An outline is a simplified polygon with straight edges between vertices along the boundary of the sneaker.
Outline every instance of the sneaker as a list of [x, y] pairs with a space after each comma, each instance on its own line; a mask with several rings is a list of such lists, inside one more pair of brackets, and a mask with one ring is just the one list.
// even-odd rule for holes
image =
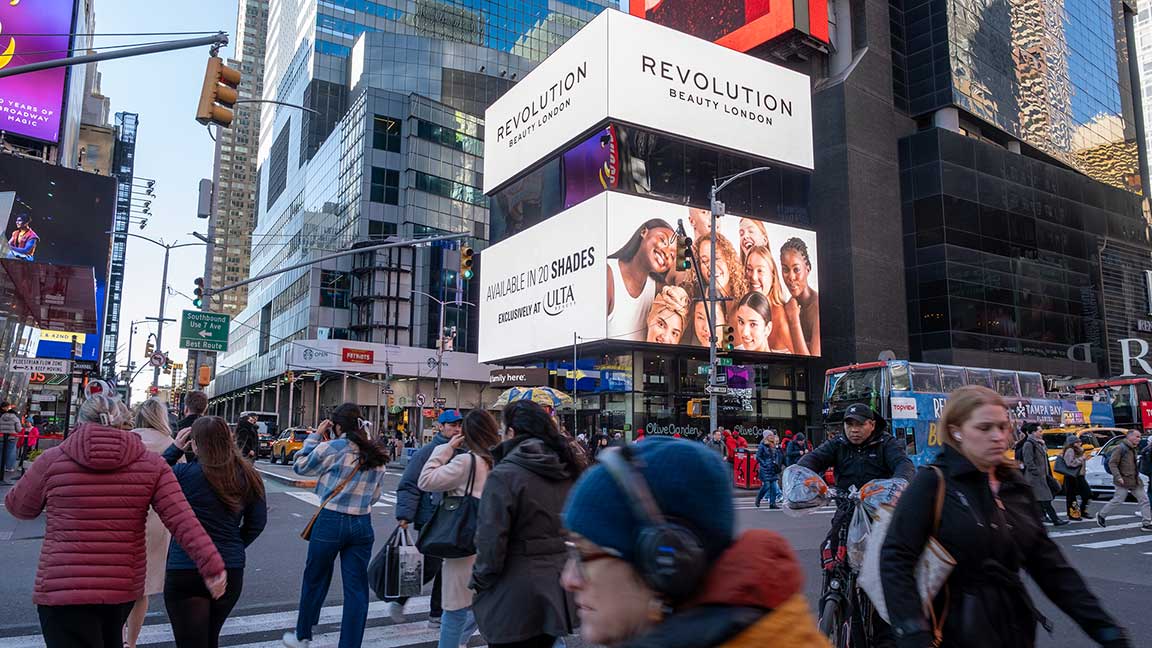
[[392, 601], [394, 602], [388, 602], [386, 606], [388, 616], [395, 623], [404, 623], [404, 604]]
[[441, 617], [429, 617], [428, 622], [428, 629], [439, 629], [441, 626]]
[[298, 639], [294, 631], [290, 631], [283, 633], [282, 642], [287, 648], [310, 648], [311, 644], [311, 640], [304, 640]]
[[755, 508], [759, 508], [761, 507], [761, 503], [759, 501], [755, 502]]
[[1146, 522], [1141, 525], [1141, 531], [1146, 532], [1152, 532], [1152, 523]]
[[1106, 527], [1106, 518], [1098, 513], [1095, 518], [1097, 523], [1099, 527], [1104, 528]]
[[1066, 520], [1057, 519], [1053, 524], [1054, 527], [1058, 527], [1070, 524], [1070, 522]]

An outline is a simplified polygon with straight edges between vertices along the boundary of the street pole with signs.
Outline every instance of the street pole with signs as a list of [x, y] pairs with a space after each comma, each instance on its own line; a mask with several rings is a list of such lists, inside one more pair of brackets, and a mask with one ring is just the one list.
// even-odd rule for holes
[[[433, 403], [434, 408], [441, 408], [443, 402], [440, 395], [442, 376], [443, 354], [446, 340], [449, 339], [448, 334], [454, 339], [455, 335], [455, 328], [450, 330], [444, 326], [446, 301], [439, 299], [428, 293], [422, 291], [412, 290], [413, 294], [421, 295], [435, 302], [439, 305], [438, 333], [436, 349], [436, 380], [434, 388]], [[459, 299], [452, 301], [458, 306], [466, 305], [476, 307], [473, 303]]]

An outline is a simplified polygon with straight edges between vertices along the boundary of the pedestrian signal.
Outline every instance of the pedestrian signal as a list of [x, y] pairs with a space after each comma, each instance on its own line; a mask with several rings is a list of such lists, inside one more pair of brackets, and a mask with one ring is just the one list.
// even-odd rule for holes
[[465, 280], [469, 280], [473, 278], [474, 274], [474, 251], [471, 246], [463, 245], [460, 251], [460, 271], [461, 277]]

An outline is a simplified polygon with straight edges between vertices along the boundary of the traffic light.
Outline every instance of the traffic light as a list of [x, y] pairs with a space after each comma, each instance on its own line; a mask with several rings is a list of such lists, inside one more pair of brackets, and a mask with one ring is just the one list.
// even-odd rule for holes
[[154, 353], [155, 349], [152, 339], [150, 337], [146, 340], [145, 355], [149, 357]]
[[691, 238], [684, 236], [677, 238], [676, 263], [675, 269], [682, 271], [691, 269], [692, 265], [692, 246], [693, 242]]
[[687, 403], [687, 416], [691, 418], [708, 418], [710, 415], [710, 403], [709, 399], [690, 399]]
[[195, 287], [193, 292], [194, 296], [192, 303], [195, 308], [201, 308], [203, 303], [202, 299], [204, 291], [203, 289], [204, 285], [204, 280], [202, 277], [194, 280]]
[[201, 94], [195, 119], [202, 124], [208, 125], [213, 124], [223, 127], [229, 127], [234, 117], [232, 108], [238, 99], [238, 87], [241, 81], [241, 73], [237, 70], [227, 67], [219, 57], [213, 56], [208, 61]]
[[735, 332], [733, 326], [723, 325], [718, 327], [718, 334], [717, 347], [720, 351], [725, 352], [731, 351], [735, 349]]
[[465, 280], [470, 280], [474, 275], [474, 251], [471, 246], [463, 245], [460, 251], [460, 271], [461, 277]]
[[295, 376], [293, 371], [290, 370], [286, 372], [286, 379], [289, 384], [294, 383], [295, 379]]

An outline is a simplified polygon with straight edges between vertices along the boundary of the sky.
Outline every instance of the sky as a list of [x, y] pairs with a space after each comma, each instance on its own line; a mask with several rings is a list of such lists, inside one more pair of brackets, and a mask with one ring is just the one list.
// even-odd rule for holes
[[[209, 49], [205, 47], [103, 62], [99, 65], [103, 93], [111, 99], [111, 113], [122, 111], [139, 113], [135, 165], [136, 178], [156, 179], [152, 216], [143, 232], [134, 224], [129, 231], [169, 243], [196, 242], [190, 231], [207, 232], [207, 220], [196, 218], [199, 179], [211, 178], [214, 147], [207, 130], [194, 119]], [[235, 36], [237, 0], [198, 0], [194, 2], [145, 3], [140, 0], [96, 0], [96, 34], [158, 32], [223, 31]], [[126, 275], [122, 305], [119, 362], [125, 364], [130, 321], [158, 316], [164, 249], [146, 241], [130, 237], [126, 257]], [[172, 250], [168, 277], [169, 286], [189, 296], [204, 267], [204, 247], [197, 246]], [[155, 323], [140, 323], [133, 339], [132, 358], [139, 366], [148, 361], [143, 353], [147, 333], [157, 330]], [[163, 347], [176, 362], [184, 362], [187, 353], [178, 349], [179, 322], [167, 324]], [[168, 295], [165, 317], [179, 319], [182, 309], [191, 308], [190, 297]], [[96, 37], [96, 46], [182, 38], [186, 37], [107, 37]], [[132, 402], [144, 399], [153, 373], [145, 369], [133, 384]], [[171, 377], [161, 374], [160, 385], [168, 385]], [[223, 59], [231, 55], [231, 47], [220, 51]]]

